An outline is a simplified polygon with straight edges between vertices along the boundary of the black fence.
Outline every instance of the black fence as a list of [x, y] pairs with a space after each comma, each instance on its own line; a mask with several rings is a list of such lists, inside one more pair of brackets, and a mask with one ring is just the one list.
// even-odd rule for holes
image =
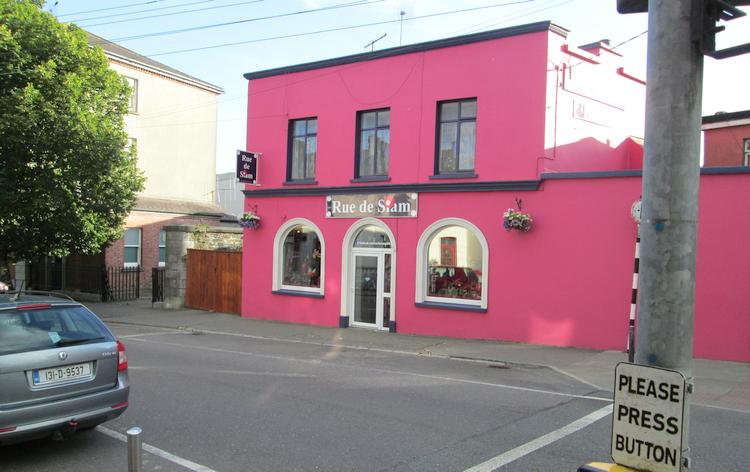
[[140, 298], [140, 276], [143, 270], [139, 265], [134, 267], [108, 267], [103, 269], [101, 277], [101, 300], [104, 302], [134, 300]]
[[[62, 291], [73, 293], [96, 295], [104, 302], [134, 300], [141, 297], [141, 275], [144, 271], [140, 266], [132, 267], [92, 265], [82, 264], [70, 260], [63, 263], [61, 259], [49, 257], [31, 261], [28, 268], [26, 288], [30, 289], [50, 291]], [[159, 296], [163, 298], [163, 271], [160, 271], [159, 290]], [[148, 296], [148, 285], [146, 287], [144, 296]]]
[[152, 269], [152, 304], [164, 301], [164, 275], [165, 271], [163, 267], [156, 267]]

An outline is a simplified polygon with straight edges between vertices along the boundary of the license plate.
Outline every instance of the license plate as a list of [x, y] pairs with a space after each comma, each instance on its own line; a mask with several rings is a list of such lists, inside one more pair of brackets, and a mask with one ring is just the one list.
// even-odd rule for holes
[[33, 382], [35, 386], [56, 384], [78, 379], [90, 378], [92, 375], [92, 363], [83, 363], [63, 366], [52, 368], [35, 370], [32, 372]]

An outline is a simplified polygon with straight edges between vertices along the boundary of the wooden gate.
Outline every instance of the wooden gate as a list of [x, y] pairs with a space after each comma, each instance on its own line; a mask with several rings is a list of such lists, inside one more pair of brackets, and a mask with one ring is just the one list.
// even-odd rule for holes
[[187, 307], [226, 313], [239, 314], [241, 304], [242, 252], [228, 252], [188, 249], [187, 254], [187, 285], [185, 303]]

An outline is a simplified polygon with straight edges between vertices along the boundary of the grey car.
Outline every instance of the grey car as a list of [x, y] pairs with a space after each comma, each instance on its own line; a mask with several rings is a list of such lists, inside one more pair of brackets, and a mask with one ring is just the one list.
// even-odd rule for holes
[[51, 294], [15, 293], [0, 293], [0, 445], [52, 435], [58, 437], [80, 430], [88, 429], [122, 414], [128, 406], [129, 387], [127, 358], [124, 346], [94, 313], [75, 300]]

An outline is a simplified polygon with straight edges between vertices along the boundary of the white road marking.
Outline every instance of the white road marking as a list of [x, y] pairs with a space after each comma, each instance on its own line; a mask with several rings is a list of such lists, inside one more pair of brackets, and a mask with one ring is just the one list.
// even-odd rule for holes
[[586, 427], [604, 417], [612, 413], [613, 405], [607, 405], [557, 430], [551, 432], [497, 456], [485, 462], [468, 469], [464, 472], [491, 472], [539, 449], [555, 442]]
[[148, 336], [171, 335], [184, 334], [180, 331], [176, 330], [169, 330], [171, 331], [152, 332], [136, 334], [127, 335], [119, 336], [119, 338], [124, 339]]
[[[609, 388], [606, 388], [595, 384], [562, 369], [558, 368], [554, 366], [547, 365], [546, 367], [550, 368], [552, 370], [561, 374], [569, 377], [581, 383], [589, 386], [598, 390], [609, 391], [613, 391]], [[614, 374], [613, 376], [613, 383], [614, 381]]]
[[[378, 352], [393, 354], [406, 355], [418, 357], [427, 357], [452, 360], [464, 362], [492, 364], [514, 364], [511, 362], [479, 359], [463, 358], [454, 356], [435, 354], [428, 351], [428, 353], [378, 348], [363, 346], [328, 343], [280, 338], [246, 334], [225, 332], [208, 330], [200, 330], [200, 332], [207, 334], [219, 335], [253, 339], [267, 341], [271, 341], [327, 347], [331, 348]], [[560, 374], [571, 378], [585, 385], [589, 386], [598, 390], [611, 391], [611, 389], [602, 387], [587, 381], [573, 374], [553, 366], [541, 364], [523, 364], [528, 365], [548, 368]], [[182, 333], [193, 329], [191, 328], [181, 327], [177, 329]], [[175, 333], [166, 332], [164, 333], [148, 333], [148, 335], [171, 334]], [[127, 336], [133, 338], [140, 336], [138, 334]]]
[[[142, 445], [143, 450], [164, 459], [195, 472], [217, 472], [212, 469], [180, 457], [158, 448], [143, 442]], [[123, 434], [100, 425], [96, 427], [96, 430], [114, 439], [127, 443], [127, 436]]]
[[[437, 380], [485, 386], [547, 395], [560, 396], [570, 398], [600, 401], [611, 403], [613, 399], [586, 395], [581, 395], [502, 384], [449, 377], [403, 371], [358, 366], [353, 368], [360, 370], [365, 370]], [[144, 339], [131, 338], [132, 341], [151, 344], [168, 345], [194, 350], [200, 350], [213, 352], [286, 361], [298, 363], [307, 363], [319, 365], [334, 365], [339, 369], [341, 366], [332, 362], [323, 361], [315, 359], [304, 359], [287, 356], [272, 355], [230, 350], [218, 348], [212, 348], [200, 346], [187, 346], [179, 343], [161, 342]]]
[[[313, 342], [313, 341], [292, 340], [280, 338], [217, 331], [201, 330], [203, 333], [271, 341], [275, 341], [326, 347], [387, 353], [420, 357], [427, 357], [477, 363], [505, 363], [501, 361], [466, 359], [450, 356], [431, 354], [426, 355], [412, 352], [360, 346]], [[591, 396], [584, 396], [519, 387], [507, 386], [500, 384], [486, 384], [489, 385], [533, 392], [545, 393], [583, 399], [588, 399], [611, 402], [611, 399]], [[538, 364], [523, 364], [546, 367], [554, 371], [572, 378], [584, 384], [603, 391], [612, 393], [611, 389], [596, 385], [570, 373], [550, 365]], [[690, 405], [746, 414], [750, 414], [750, 411], [698, 402], [692, 402]], [[254, 355], [260, 357], [274, 358], [284, 360], [302, 361], [318, 363], [321, 361], [267, 356], [248, 353], [240, 353], [244, 355]], [[184, 328], [177, 332], [147, 333], [150, 335], [186, 333]], [[466, 380], [452, 379], [454, 381], [460, 381], [468, 383], [481, 383]], [[171, 344], [177, 346], [183, 346], [178, 344]], [[139, 335], [131, 335], [135, 337]]]
[[284, 373], [265, 371], [251, 371], [229, 370], [212, 370], [212, 372], [219, 373], [229, 374], [234, 375], [241, 375], [264, 376], [278, 377], [301, 378], [311, 378], [315, 376], [309, 374], [289, 373]]

